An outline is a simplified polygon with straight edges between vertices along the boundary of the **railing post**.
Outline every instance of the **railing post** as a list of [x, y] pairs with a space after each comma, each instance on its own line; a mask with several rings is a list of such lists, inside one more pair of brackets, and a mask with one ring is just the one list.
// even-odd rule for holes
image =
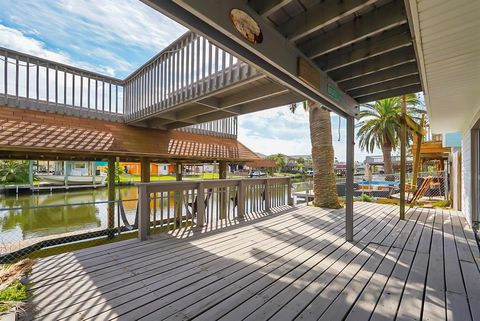
[[245, 214], [245, 186], [244, 181], [242, 178], [239, 182], [238, 186], [237, 197], [237, 215], [239, 218], [243, 218]]
[[138, 188], [138, 200], [139, 204], [138, 205], [139, 210], [138, 233], [138, 237], [140, 241], [145, 241], [149, 233], [150, 223], [150, 207], [148, 195], [148, 190], [146, 185], [140, 185]]
[[351, 116], [347, 116], [347, 131], [346, 154], [346, 186], [345, 184], [346, 192], [346, 208], [345, 212], [346, 232], [346, 241], [353, 241], [353, 207], [354, 185], [354, 150], [355, 146], [354, 135], [354, 118]]
[[204, 226], [205, 220], [205, 191], [204, 184], [200, 182], [198, 186], [197, 192], [197, 196], [196, 200], [197, 204], [196, 203], [197, 209], [197, 226], [202, 227]]
[[292, 183], [291, 178], [287, 178], [288, 182], [287, 183], [287, 205], [292, 206], [294, 205], [294, 201], [292, 195]]
[[270, 192], [269, 183], [269, 179], [265, 179], [264, 182], [265, 190], [264, 188], [265, 206], [265, 210], [268, 211], [269, 211], [271, 207]]

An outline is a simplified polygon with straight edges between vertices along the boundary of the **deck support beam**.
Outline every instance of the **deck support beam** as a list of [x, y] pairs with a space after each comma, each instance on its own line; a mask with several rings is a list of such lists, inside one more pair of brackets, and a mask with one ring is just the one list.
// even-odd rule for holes
[[[400, 155], [401, 153], [400, 162], [400, 219], [403, 220], [405, 219], [405, 210], [406, 176], [406, 146], [407, 140], [406, 117], [406, 97], [404, 94], [402, 97], [402, 119], [403, 119], [401, 127], [400, 140]], [[417, 184], [414, 181], [413, 184]]]
[[[273, 26], [268, 23], [244, 1], [238, 0], [223, 1], [209, 0], [200, 1], [186, 0], [167, 1], [153, 0], [141, 0], [146, 4], [169, 17], [181, 23], [188, 28], [206, 37], [221, 48], [234, 53], [241, 60], [248, 61], [253, 66], [262, 70], [264, 74], [283, 85], [308, 99], [318, 102], [341, 116], [358, 114], [355, 108], [357, 102], [338, 87], [335, 83], [325, 72], [321, 70], [293, 44], [288, 42]], [[263, 42], [254, 44], [243, 38], [231, 23], [230, 16], [232, 8], [239, 9], [247, 13], [258, 23], [263, 35]], [[306, 62], [313, 82], [309, 82], [298, 76], [305, 71], [300, 71], [298, 66], [300, 60]], [[283, 49], [278, 50], [279, 46]]]
[[354, 182], [354, 150], [355, 146], [354, 133], [354, 117], [349, 116], [347, 119], [347, 135], [346, 158], [346, 215], [345, 219], [346, 223], [346, 241], [353, 241], [353, 198], [354, 190], [353, 186]]
[[114, 227], [115, 209], [115, 202], [114, 204], [115, 198], [115, 158], [113, 157], [109, 157], [108, 160], [108, 167], [107, 171], [108, 171], [107, 177], [108, 181], [108, 211], [107, 209], [108, 217], [107, 223], [109, 229], [113, 229]]
[[150, 182], [150, 160], [147, 158], [141, 158], [141, 182], [146, 183], [146, 182]]
[[[220, 218], [222, 219], [226, 219], [227, 217], [227, 212], [228, 200], [227, 193], [228, 189], [226, 188], [220, 188], [218, 189], [220, 196]], [[224, 180], [222, 179], [227, 179], [227, 162], [225, 161], [220, 161], [218, 166], [219, 170], [219, 179]]]

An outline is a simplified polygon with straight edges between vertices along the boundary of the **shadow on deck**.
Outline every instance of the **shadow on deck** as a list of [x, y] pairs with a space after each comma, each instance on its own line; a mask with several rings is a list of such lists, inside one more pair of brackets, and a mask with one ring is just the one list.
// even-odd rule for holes
[[144, 242], [131, 240], [46, 258], [37, 263], [31, 275], [32, 295], [31, 318], [41, 320], [145, 320], [175, 319], [217, 320], [313, 319], [328, 320], [369, 320], [420, 319], [478, 320], [480, 316], [480, 292], [479, 251], [472, 231], [461, 214], [453, 211], [421, 209], [410, 210], [405, 221], [398, 220], [398, 207], [366, 203], [355, 203], [355, 242], [346, 242], [344, 236], [344, 210], [331, 211], [305, 206], [221, 230], [188, 236], [165, 234]]

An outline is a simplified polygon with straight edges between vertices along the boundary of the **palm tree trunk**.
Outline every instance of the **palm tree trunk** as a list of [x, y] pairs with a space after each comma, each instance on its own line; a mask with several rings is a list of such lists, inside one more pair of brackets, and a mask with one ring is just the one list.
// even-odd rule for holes
[[340, 208], [336, 187], [336, 179], [334, 169], [334, 153], [332, 141], [330, 112], [324, 109], [317, 104], [309, 103], [309, 112], [310, 132], [312, 148], [312, 157], [314, 173], [313, 182], [314, 180], [314, 206], [329, 208]]
[[386, 176], [387, 177], [391, 177], [393, 173], [392, 157], [391, 156], [392, 148], [391, 144], [387, 142], [383, 145], [382, 149], [384, 164], [384, 172]]

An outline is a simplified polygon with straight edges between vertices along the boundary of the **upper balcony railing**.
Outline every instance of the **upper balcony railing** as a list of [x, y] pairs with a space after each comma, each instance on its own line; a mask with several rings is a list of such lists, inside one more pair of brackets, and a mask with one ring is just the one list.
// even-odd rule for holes
[[[181, 37], [129, 76], [124, 80], [111, 77], [0, 47], [0, 104], [2, 97], [5, 105], [42, 111], [104, 120], [130, 123], [147, 118], [168, 109], [172, 110], [186, 102], [201, 99], [213, 92], [227, 87], [258, 74], [255, 69], [214, 45], [205, 38], [188, 31]], [[202, 134], [237, 137], [237, 117], [232, 117], [184, 127], [181, 130]]]
[[0, 48], [0, 58], [3, 62], [0, 88], [0, 93], [3, 97], [5, 105], [35, 109], [49, 112], [116, 121], [123, 121], [123, 81], [115, 78], [106, 76], [93, 72], [25, 54], [4, 48]]
[[125, 108], [127, 121], [136, 121], [150, 116], [170, 108], [198, 98], [219, 89], [224, 88], [240, 81], [244, 80], [257, 74], [256, 70], [232, 55], [214, 45], [205, 38], [188, 31], [181, 37], [136, 71], [125, 79]]

